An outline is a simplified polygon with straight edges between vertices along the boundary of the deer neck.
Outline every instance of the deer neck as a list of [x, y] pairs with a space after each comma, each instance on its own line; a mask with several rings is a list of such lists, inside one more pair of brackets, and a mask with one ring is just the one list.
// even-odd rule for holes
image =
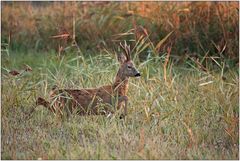
[[125, 96], [127, 94], [128, 88], [128, 81], [129, 77], [123, 75], [123, 73], [119, 70], [115, 78], [115, 83], [114, 81], [113, 88], [114, 92], [118, 92], [116, 93], [120, 96]]

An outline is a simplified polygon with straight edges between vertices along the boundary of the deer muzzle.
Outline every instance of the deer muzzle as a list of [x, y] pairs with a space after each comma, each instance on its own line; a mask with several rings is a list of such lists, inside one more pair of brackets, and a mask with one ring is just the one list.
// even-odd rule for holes
[[142, 74], [139, 73], [135, 74], [135, 77], [140, 77], [141, 75]]

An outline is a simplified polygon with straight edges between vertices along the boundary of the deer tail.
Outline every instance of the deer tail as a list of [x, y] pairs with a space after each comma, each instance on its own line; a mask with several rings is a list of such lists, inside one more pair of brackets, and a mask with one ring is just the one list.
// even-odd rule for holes
[[37, 107], [39, 105], [41, 105], [48, 108], [50, 105], [50, 103], [43, 98], [42, 97], [38, 97], [37, 101], [36, 102]]
[[40, 97], [39, 96], [36, 102], [37, 107], [39, 105], [41, 105], [45, 107], [51, 111], [51, 112], [55, 113], [56, 112], [53, 106], [51, 106], [50, 102], [46, 101], [44, 98]]
[[40, 97], [39, 96], [36, 102], [36, 105], [33, 107], [29, 113], [25, 113], [26, 115], [25, 119], [27, 120], [31, 118], [31, 116], [35, 110], [38, 105], [43, 105], [45, 107], [49, 108], [50, 107], [50, 103], [44, 99]]
[[[39, 105], [41, 105], [47, 108], [51, 111], [55, 113], [56, 112], [54, 107], [52, 106], [50, 102], [45, 100], [44, 98], [40, 97], [39, 96], [36, 102], [37, 107]], [[58, 91], [58, 87], [55, 85], [54, 85], [51, 90], [50, 93], [50, 97], [54, 97], [54, 94], [55, 96], [57, 89]]]

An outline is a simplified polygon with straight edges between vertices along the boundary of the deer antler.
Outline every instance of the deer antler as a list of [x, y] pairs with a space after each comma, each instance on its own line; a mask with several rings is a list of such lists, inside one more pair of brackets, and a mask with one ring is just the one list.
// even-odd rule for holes
[[130, 60], [130, 45], [127, 45], [126, 41], [124, 41], [124, 47], [120, 41], [120, 45], [123, 50], [124, 50], [127, 60]]

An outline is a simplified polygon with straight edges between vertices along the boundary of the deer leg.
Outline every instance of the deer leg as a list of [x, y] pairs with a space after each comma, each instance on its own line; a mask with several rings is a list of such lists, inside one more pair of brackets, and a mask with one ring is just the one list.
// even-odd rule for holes
[[124, 102], [124, 115], [123, 113], [120, 117], [120, 119], [125, 117], [127, 114], [127, 109], [128, 97], [126, 96], [121, 96], [118, 98], [118, 102], [119, 106], [118, 104], [118, 110], [120, 107], [122, 102]]

